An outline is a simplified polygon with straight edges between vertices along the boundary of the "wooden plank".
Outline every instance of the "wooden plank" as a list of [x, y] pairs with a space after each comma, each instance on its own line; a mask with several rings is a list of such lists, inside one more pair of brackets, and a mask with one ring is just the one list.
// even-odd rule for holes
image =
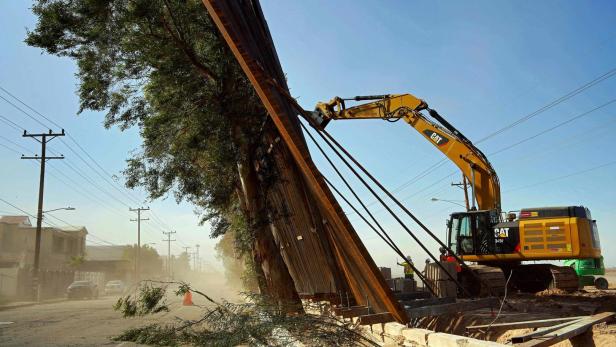
[[315, 301], [326, 301], [338, 303], [338, 301], [340, 301], [339, 297], [337, 293], [300, 293], [298, 294], [300, 298], [301, 299]]
[[524, 321], [512, 322], [499, 323], [490, 325], [481, 325], [469, 326], [465, 328], [468, 330], [481, 330], [489, 328], [487, 327], [496, 328], [521, 329], [528, 328], [536, 328], [552, 326], [554, 324], [565, 322], [578, 320], [589, 316], [577, 316], [575, 317], [567, 317], [547, 319], [537, 320]]
[[371, 314], [367, 315], [363, 315], [358, 317], [358, 321], [359, 325], [369, 325], [382, 323], [386, 323], [396, 321], [390, 313], [386, 312], [386, 313]]
[[497, 298], [483, 298], [481, 299], [473, 300], [441, 305], [427, 306], [407, 310], [407, 313], [410, 318], [416, 318], [430, 316], [437, 316], [445, 314], [456, 313], [466, 311], [474, 310], [487, 307], [493, 307], [497, 306], [499, 302]]
[[390, 312], [400, 323], [405, 323], [409, 320], [404, 309], [395, 298], [369, 253], [333, 195], [311, 158], [296, 119], [297, 112], [280, 89], [289, 94], [268, 28], [257, 0], [238, 1], [216, 0], [203, 0], [204, 5], [251, 83], [303, 175], [305, 183], [310, 189], [327, 221], [327, 232], [339, 265], [344, 273], [351, 291], [357, 302], [365, 305], [368, 300], [376, 312]]
[[614, 312], [606, 312], [588, 317], [562, 328], [548, 333], [549, 335], [538, 336], [531, 340], [519, 344], [515, 344], [515, 346], [524, 347], [547, 347], [581, 334], [585, 332], [594, 325], [600, 323], [609, 321], [613, 319], [615, 314]]
[[426, 299], [431, 297], [431, 294], [428, 292], [416, 292], [410, 293], [394, 292], [394, 296], [399, 300], [401, 301], [405, 301], [419, 299]]
[[579, 322], [581, 319], [573, 320], [564, 322], [556, 325], [550, 326], [522, 335], [513, 337], [510, 341], [514, 344], [519, 344], [524, 342], [529, 341], [535, 338], [544, 338], [548, 334], [552, 332]]
[[362, 315], [371, 314], [370, 309], [366, 306], [353, 306], [355, 307], [346, 308], [341, 310], [341, 314], [343, 318], [348, 318], [357, 317]]
[[406, 309], [411, 309], [428, 306], [435, 305], [440, 305], [453, 303], [457, 302], [455, 298], [431, 298], [429, 299], [420, 299], [409, 301], [401, 300], [401, 304], [402, 303]]

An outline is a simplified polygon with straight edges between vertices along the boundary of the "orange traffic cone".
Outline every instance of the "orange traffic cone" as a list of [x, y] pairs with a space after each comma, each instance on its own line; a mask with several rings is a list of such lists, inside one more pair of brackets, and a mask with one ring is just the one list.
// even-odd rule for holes
[[182, 305], [183, 304], [185, 306], [190, 306], [194, 305], [192, 299], [192, 293], [189, 291], [187, 291], [184, 296]]

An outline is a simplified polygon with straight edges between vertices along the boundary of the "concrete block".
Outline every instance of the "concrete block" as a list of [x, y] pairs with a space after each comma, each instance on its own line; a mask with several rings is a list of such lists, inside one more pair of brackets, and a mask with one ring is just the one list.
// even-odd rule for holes
[[393, 279], [386, 279], [386, 282], [388, 286], [391, 290], [395, 290], [395, 280]]
[[406, 326], [399, 323], [393, 322], [389, 322], [391, 323], [386, 323], [384, 326], [385, 333], [391, 335], [401, 335], [401, 331], [406, 328]]
[[379, 269], [383, 276], [385, 280], [388, 280], [392, 278], [391, 275], [391, 268], [387, 267], [379, 267]]
[[427, 346], [450, 347], [495, 347], [499, 346], [502, 347], [503, 345], [495, 342], [479, 340], [462, 336], [443, 333], [433, 333], [428, 335], [427, 340]]
[[427, 336], [427, 346], [451, 347], [469, 347], [467, 338], [462, 336], [443, 333], [434, 333]]
[[371, 325], [372, 331], [378, 333], [383, 333], [384, 331], [384, 324], [382, 323], [379, 323]]
[[385, 343], [397, 345], [401, 345], [404, 341], [404, 337], [401, 335], [401, 331], [406, 328], [406, 326], [395, 322], [384, 323], [384, 333], [383, 338]]
[[401, 333], [407, 341], [419, 346], [427, 346], [427, 339], [429, 335], [435, 332], [430, 330], [425, 329], [413, 328], [406, 328], [401, 331]]
[[395, 291], [399, 291], [403, 293], [411, 293], [416, 291], [416, 281], [413, 279], [401, 278], [397, 278], [395, 279], [394, 280], [394, 289]]
[[384, 343], [384, 324], [382, 323], [377, 323], [379, 324], [375, 324], [371, 325], [372, 330], [372, 334], [376, 337], [377, 337], [379, 341], [383, 341]]
[[506, 346], [506, 345], [495, 342], [489, 341], [479, 340], [471, 338], [468, 338], [470, 347], [502, 347]]

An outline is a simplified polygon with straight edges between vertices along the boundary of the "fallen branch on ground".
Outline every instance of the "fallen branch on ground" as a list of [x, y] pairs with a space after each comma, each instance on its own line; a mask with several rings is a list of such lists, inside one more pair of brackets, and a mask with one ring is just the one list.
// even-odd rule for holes
[[[341, 320], [332, 315], [323, 315], [306, 313], [298, 314], [281, 304], [271, 304], [267, 297], [252, 293], [243, 293], [246, 299], [245, 303], [218, 302], [203, 292], [191, 288], [189, 284], [181, 282], [166, 282], [144, 281], [136, 290], [135, 294], [120, 298], [114, 307], [126, 317], [135, 317], [171, 311], [166, 302], [166, 295], [169, 285], [178, 285], [175, 295], [182, 296], [189, 291], [204, 298], [211, 305], [200, 307], [204, 312], [198, 320], [186, 320], [178, 318], [179, 322], [175, 324], [152, 324], [127, 330], [113, 339], [117, 341], [128, 341], [163, 346], [193, 345], [198, 346], [235, 346], [243, 344], [254, 346], [287, 346], [300, 343], [307, 346], [337, 345], [335, 346], [377, 345], [360, 333], [356, 324]], [[162, 286], [154, 286], [155, 282]]]

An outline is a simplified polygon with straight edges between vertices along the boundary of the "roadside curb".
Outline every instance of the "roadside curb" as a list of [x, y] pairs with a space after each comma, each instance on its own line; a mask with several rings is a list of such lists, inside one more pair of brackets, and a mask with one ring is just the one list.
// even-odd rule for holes
[[46, 300], [39, 302], [32, 301], [30, 302], [16, 302], [11, 304], [1, 305], [0, 306], [0, 311], [8, 310], [13, 309], [25, 307], [32, 306], [36, 305], [49, 304], [65, 301], [68, 299], [64, 298], [57, 298], [59, 299], [54, 299]]

